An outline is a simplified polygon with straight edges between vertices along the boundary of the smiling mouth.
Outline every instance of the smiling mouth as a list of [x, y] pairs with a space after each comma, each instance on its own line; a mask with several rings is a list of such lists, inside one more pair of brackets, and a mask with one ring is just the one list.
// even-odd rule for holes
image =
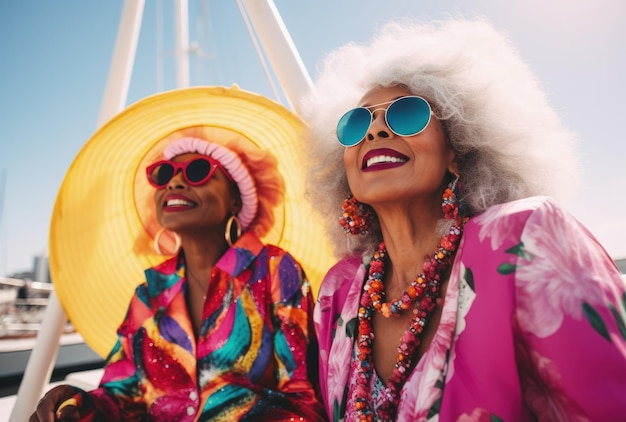
[[176, 198], [178, 199], [170, 199], [165, 202], [165, 207], [194, 207], [196, 204], [192, 202]]
[[375, 165], [386, 164], [404, 163], [404, 162], [408, 161], [406, 158], [393, 156], [379, 155], [381, 156], [375, 156], [370, 158], [366, 160], [364, 168], [365, 169]]

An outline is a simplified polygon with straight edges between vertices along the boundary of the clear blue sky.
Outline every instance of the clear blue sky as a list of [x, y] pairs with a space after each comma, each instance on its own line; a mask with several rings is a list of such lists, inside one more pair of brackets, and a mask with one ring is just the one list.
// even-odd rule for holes
[[[621, 0], [537, 0], [515, 1], [487, 0], [395, 0], [375, 1], [353, 0], [274, 0], [312, 78], [322, 55], [348, 41], [365, 42], [380, 24], [397, 17], [442, 18], [448, 15], [485, 16], [499, 29], [506, 32], [540, 78], [552, 102], [570, 128], [580, 134], [584, 165], [584, 187], [568, 207], [599, 239], [614, 258], [626, 258], [626, 145], [624, 133], [626, 86], [626, 3]], [[123, 4], [122, 0], [88, 1], [0, 0], [0, 174], [0, 236], [0, 276], [32, 268], [33, 255], [45, 254], [52, 207], [65, 173], [78, 151], [95, 131]], [[189, 0], [191, 35], [204, 54], [200, 60], [192, 60], [191, 85], [239, 85], [245, 89], [273, 96], [234, 0]], [[170, 0], [147, 0], [128, 103], [164, 89], [174, 89], [172, 6]], [[162, 14], [164, 24], [161, 44], [156, 35], [157, 17]]]

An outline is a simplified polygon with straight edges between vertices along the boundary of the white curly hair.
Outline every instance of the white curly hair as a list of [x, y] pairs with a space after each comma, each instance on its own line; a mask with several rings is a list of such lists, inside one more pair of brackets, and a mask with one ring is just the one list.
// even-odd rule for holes
[[313, 93], [302, 101], [302, 115], [310, 128], [307, 145], [310, 164], [307, 179], [307, 197], [324, 218], [337, 255], [342, 256], [348, 253], [370, 253], [382, 237], [376, 225], [369, 235], [348, 237], [338, 223], [342, 202], [350, 193], [343, 161], [344, 148], [339, 144], [335, 131], [338, 120], [347, 110], [355, 106], [366, 92], [375, 87], [405, 86], [411, 93], [428, 99], [436, 116], [442, 121], [450, 144], [456, 154], [463, 187], [462, 198], [471, 214], [479, 213], [494, 205], [534, 195], [548, 195], [562, 200], [572, 193], [577, 184], [578, 160], [576, 149], [577, 137], [564, 126], [551, 106], [538, 80], [505, 35], [499, 32], [484, 18], [469, 20], [456, 18], [443, 21], [424, 22], [408, 21], [386, 24], [368, 45], [347, 44], [328, 54], [324, 60]]

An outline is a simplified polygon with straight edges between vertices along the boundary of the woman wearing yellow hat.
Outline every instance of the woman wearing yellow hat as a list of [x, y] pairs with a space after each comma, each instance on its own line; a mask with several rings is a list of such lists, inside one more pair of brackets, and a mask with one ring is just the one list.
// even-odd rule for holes
[[[30, 421], [71, 418], [75, 420], [164, 420], [173, 421], [216, 420], [324, 420], [324, 412], [318, 399], [315, 369], [308, 365], [316, 360], [317, 345], [312, 325], [313, 300], [309, 282], [299, 261], [283, 249], [263, 241], [275, 224], [275, 215], [286, 221], [289, 212], [275, 213], [275, 208], [283, 203], [286, 187], [275, 157], [263, 147], [264, 141], [239, 132], [236, 124], [187, 126], [189, 119], [172, 123], [177, 128], [155, 142], [145, 141], [147, 150], [140, 161], [144, 164], [143, 183], [136, 179], [133, 193], [138, 220], [157, 252], [173, 256], [145, 271], [145, 281], [136, 288], [123, 321], [117, 330], [117, 340], [107, 359], [104, 375], [97, 389], [87, 392], [71, 386], [56, 387], [46, 394]], [[250, 110], [244, 121], [250, 126], [269, 119], [263, 110], [268, 100], [235, 89], [202, 92], [238, 103], [260, 103], [263, 107], [257, 112]], [[61, 280], [65, 274], [60, 252], [55, 256], [52, 252], [61, 232], [82, 232], [68, 223], [53, 220], [51, 238], [51, 259], [57, 256], [55, 271]], [[63, 195], [64, 186], [55, 207], [55, 213], [74, 208]], [[133, 126], [127, 116], [109, 125]], [[148, 208], [145, 202], [147, 187], [151, 186], [153, 202]], [[144, 253], [136, 242], [131, 247], [136, 258]], [[125, 114], [143, 113], [141, 103]], [[115, 279], [115, 264], [111, 263], [110, 280]], [[285, 138], [288, 132], [263, 136]], [[206, 112], [218, 110], [209, 106]], [[182, 95], [194, 96], [193, 91]]]

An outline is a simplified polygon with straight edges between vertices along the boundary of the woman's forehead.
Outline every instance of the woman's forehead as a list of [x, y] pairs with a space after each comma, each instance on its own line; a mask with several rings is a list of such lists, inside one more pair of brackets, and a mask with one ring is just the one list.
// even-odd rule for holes
[[204, 155], [199, 153], [193, 152], [187, 152], [189, 153], [184, 153], [177, 155], [172, 158], [172, 161], [179, 162], [184, 162], [192, 160], [199, 157], [205, 157]]

